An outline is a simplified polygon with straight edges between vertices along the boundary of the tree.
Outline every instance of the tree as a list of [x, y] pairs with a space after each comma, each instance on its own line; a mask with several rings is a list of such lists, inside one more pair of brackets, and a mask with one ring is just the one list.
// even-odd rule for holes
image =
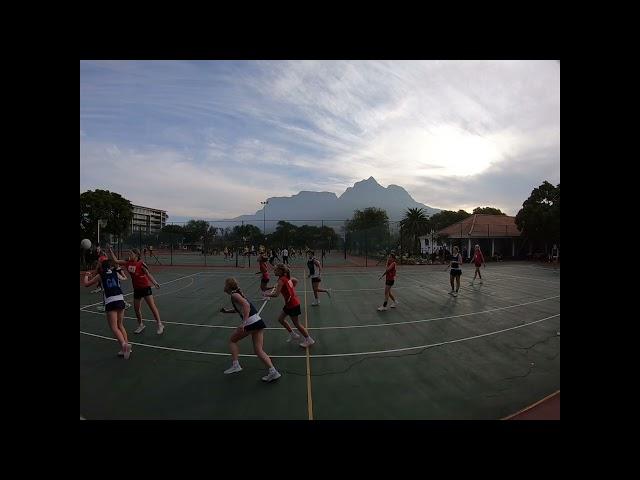
[[400, 226], [403, 237], [410, 240], [409, 247], [409, 253], [413, 253], [416, 246], [419, 246], [419, 236], [425, 233], [427, 233], [429, 225], [427, 216], [422, 208], [409, 208], [405, 213], [403, 218], [400, 222]]
[[181, 244], [183, 240], [185, 235], [183, 226], [174, 224], [164, 225], [158, 237], [159, 242], [168, 244], [175, 245]]
[[294, 242], [297, 238], [297, 234], [298, 226], [282, 220], [277, 223], [275, 231], [269, 236], [269, 245], [273, 247], [284, 247], [293, 246]]
[[239, 226], [235, 226], [232, 231], [232, 235], [237, 241], [242, 242], [242, 238], [246, 238], [246, 242], [249, 244], [261, 244], [264, 237], [263, 233], [261, 229], [254, 225], [248, 224]]
[[347, 228], [352, 231], [360, 231], [372, 228], [388, 225], [388, 216], [385, 210], [372, 207], [362, 210], [355, 210], [352, 219], [347, 221]]
[[472, 215], [467, 212], [463, 210], [454, 211], [444, 210], [431, 216], [429, 220], [429, 229], [433, 228], [433, 229], [437, 231], [445, 228]]
[[545, 242], [546, 246], [550, 243], [560, 243], [560, 184], [555, 186], [545, 180], [541, 185], [533, 190], [529, 198], [523, 203], [522, 208], [516, 216], [515, 222], [519, 230], [529, 239], [535, 242], [540, 241]]
[[101, 234], [107, 235], [110, 234], [118, 236], [122, 236], [129, 227], [133, 216], [132, 203], [117, 193], [104, 190], [97, 189], [94, 191], [87, 191], [80, 194], [80, 234], [81, 238], [88, 238], [97, 244], [97, 240], [98, 220], [102, 221], [104, 226], [100, 227]]
[[506, 214], [504, 213], [499, 209], [492, 207], [477, 207], [473, 210], [473, 214], [477, 214], [496, 215], [501, 215], [506, 216]]
[[202, 220], [195, 220], [193, 219], [188, 221], [184, 228], [185, 243], [198, 243], [203, 240], [209, 230], [209, 222]]
[[362, 210], [355, 210], [352, 219], [347, 221], [347, 230], [350, 234], [352, 247], [356, 247], [360, 253], [370, 251], [375, 252], [379, 250], [386, 250], [390, 243], [389, 224], [388, 216], [385, 210], [372, 207]]

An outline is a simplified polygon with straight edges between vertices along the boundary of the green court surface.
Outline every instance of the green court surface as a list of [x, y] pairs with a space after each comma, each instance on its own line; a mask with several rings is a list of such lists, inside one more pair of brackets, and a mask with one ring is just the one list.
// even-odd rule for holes
[[[560, 270], [521, 262], [491, 264], [481, 270], [485, 281], [470, 285], [474, 268], [464, 265], [459, 296], [449, 296], [449, 276], [442, 266], [399, 266], [394, 289], [399, 307], [378, 313], [384, 297], [384, 280], [377, 280], [385, 266], [367, 268], [335, 266], [323, 270], [321, 287], [332, 289], [332, 297], [320, 293], [320, 306], [312, 306], [313, 294], [301, 261], [293, 262], [292, 274], [299, 279], [297, 291], [302, 303], [302, 323], [307, 323], [316, 342], [308, 351], [287, 340], [286, 332], [276, 321], [284, 303], [282, 298], [261, 300], [257, 267], [227, 268], [217, 268], [152, 266], [152, 271], [162, 287], [153, 292], [165, 326], [164, 335], [157, 335], [152, 314], [143, 302], [142, 312], [147, 328], [139, 335], [132, 334], [137, 324], [132, 306], [125, 311], [125, 324], [134, 350], [129, 361], [115, 356], [119, 349], [107, 324], [104, 313], [96, 311], [102, 297], [80, 286], [80, 416], [89, 419], [211, 419], [228, 420], [261, 419], [311, 420], [394, 419], [501, 419], [560, 389]], [[222, 287], [226, 276], [235, 276], [266, 322], [265, 348], [283, 377], [267, 385], [260, 379], [267, 371], [253, 353], [250, 337], [240, 341], [242, 372], [226, 376], [221, 372], [230, 366], [228, 339], [240, 320], [236, 314], [220, 314], [219, 307], [231, 305]], [[125, 294], [132, 291], [130, 280], [124, 282]], [[124, 297], [133, 304], [132, 294]]]

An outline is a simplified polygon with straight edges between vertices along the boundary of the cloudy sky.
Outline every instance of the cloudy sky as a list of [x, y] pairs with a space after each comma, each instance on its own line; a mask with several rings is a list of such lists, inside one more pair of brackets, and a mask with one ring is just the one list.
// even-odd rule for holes
[[98, 188], [119, 192], [134, 203], [167, 210], [172, 221], [191, 218], [220, 219], [258, 211], [266, 197], [292, 195], [302, 190], [329, 191], [339, 195], [354, 182], [373, 176], [382, 185], [396, 184], [405, 188], [418, 202], [441, 209], [472, 209], [477, 206], [494, 206], [514, 215], [533, 189], [545, 180], [560, 183], [560, 63], [555, 61], [80, 61], [80, 191]]

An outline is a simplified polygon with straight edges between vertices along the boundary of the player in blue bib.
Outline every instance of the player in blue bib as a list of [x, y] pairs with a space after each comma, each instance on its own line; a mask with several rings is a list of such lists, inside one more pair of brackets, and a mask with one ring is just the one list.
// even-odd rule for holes
[[120, 284], [120, 280], [127, 280], [127, 277], [121, 269], [111, 260], [106, 260], [102, 262], [100, 272], [89, 279], [89, 275], [94, 272], [86, 272], [82, 283], [86, 288], [100, 283], [102, 287], [104, 303], [107, 321], [111, 329], [121, 346], [118, 356], [123, 356], [125, 359], [129, 359], [131, 352], [131, 346], [128, 342], [127, 333], [123, 324], [125, 304], [124, 298]]

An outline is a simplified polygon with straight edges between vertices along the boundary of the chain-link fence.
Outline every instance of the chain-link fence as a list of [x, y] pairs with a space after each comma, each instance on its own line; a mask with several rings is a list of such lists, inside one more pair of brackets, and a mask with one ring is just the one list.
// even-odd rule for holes
[[[169, 222], [162, 230], [154, 232], [136, 231], [125, 234], [120, 238], [114, 237], [106, 239], [121, 259], [132, 248], [138, 248], [149, 265], [217, 266], [248, 267], [257, 266], [257, 254], [264, 251], [273, 263], [284, 261], [283, 254], [287, 253], [290, 264], [304, 264], [308, 251], [313, 251], [323, 266], [374, 266], [383, 264], [389, 253], [394, 251], [400, 264], [427, 264], [447, 261], [455, 245], [467, 260], [472, 255], [475, 245], [479, 245], [487, 261], [505, 259], [536, 259], [542, 248], [545, 256], [552, 248], [552, 241], [543, 246], [522, 237], [516, 226], [505, 219], [502, 224], [484, 224], [465, 222], [443, 227], [427, 222], [389, 221], [357, 228], [348, 219], [296, 220], [275, 220], [266, 218], [261, 221], [256, 220]], [[87, 252], [81, 252], [81, 265], [86, 262]]]

